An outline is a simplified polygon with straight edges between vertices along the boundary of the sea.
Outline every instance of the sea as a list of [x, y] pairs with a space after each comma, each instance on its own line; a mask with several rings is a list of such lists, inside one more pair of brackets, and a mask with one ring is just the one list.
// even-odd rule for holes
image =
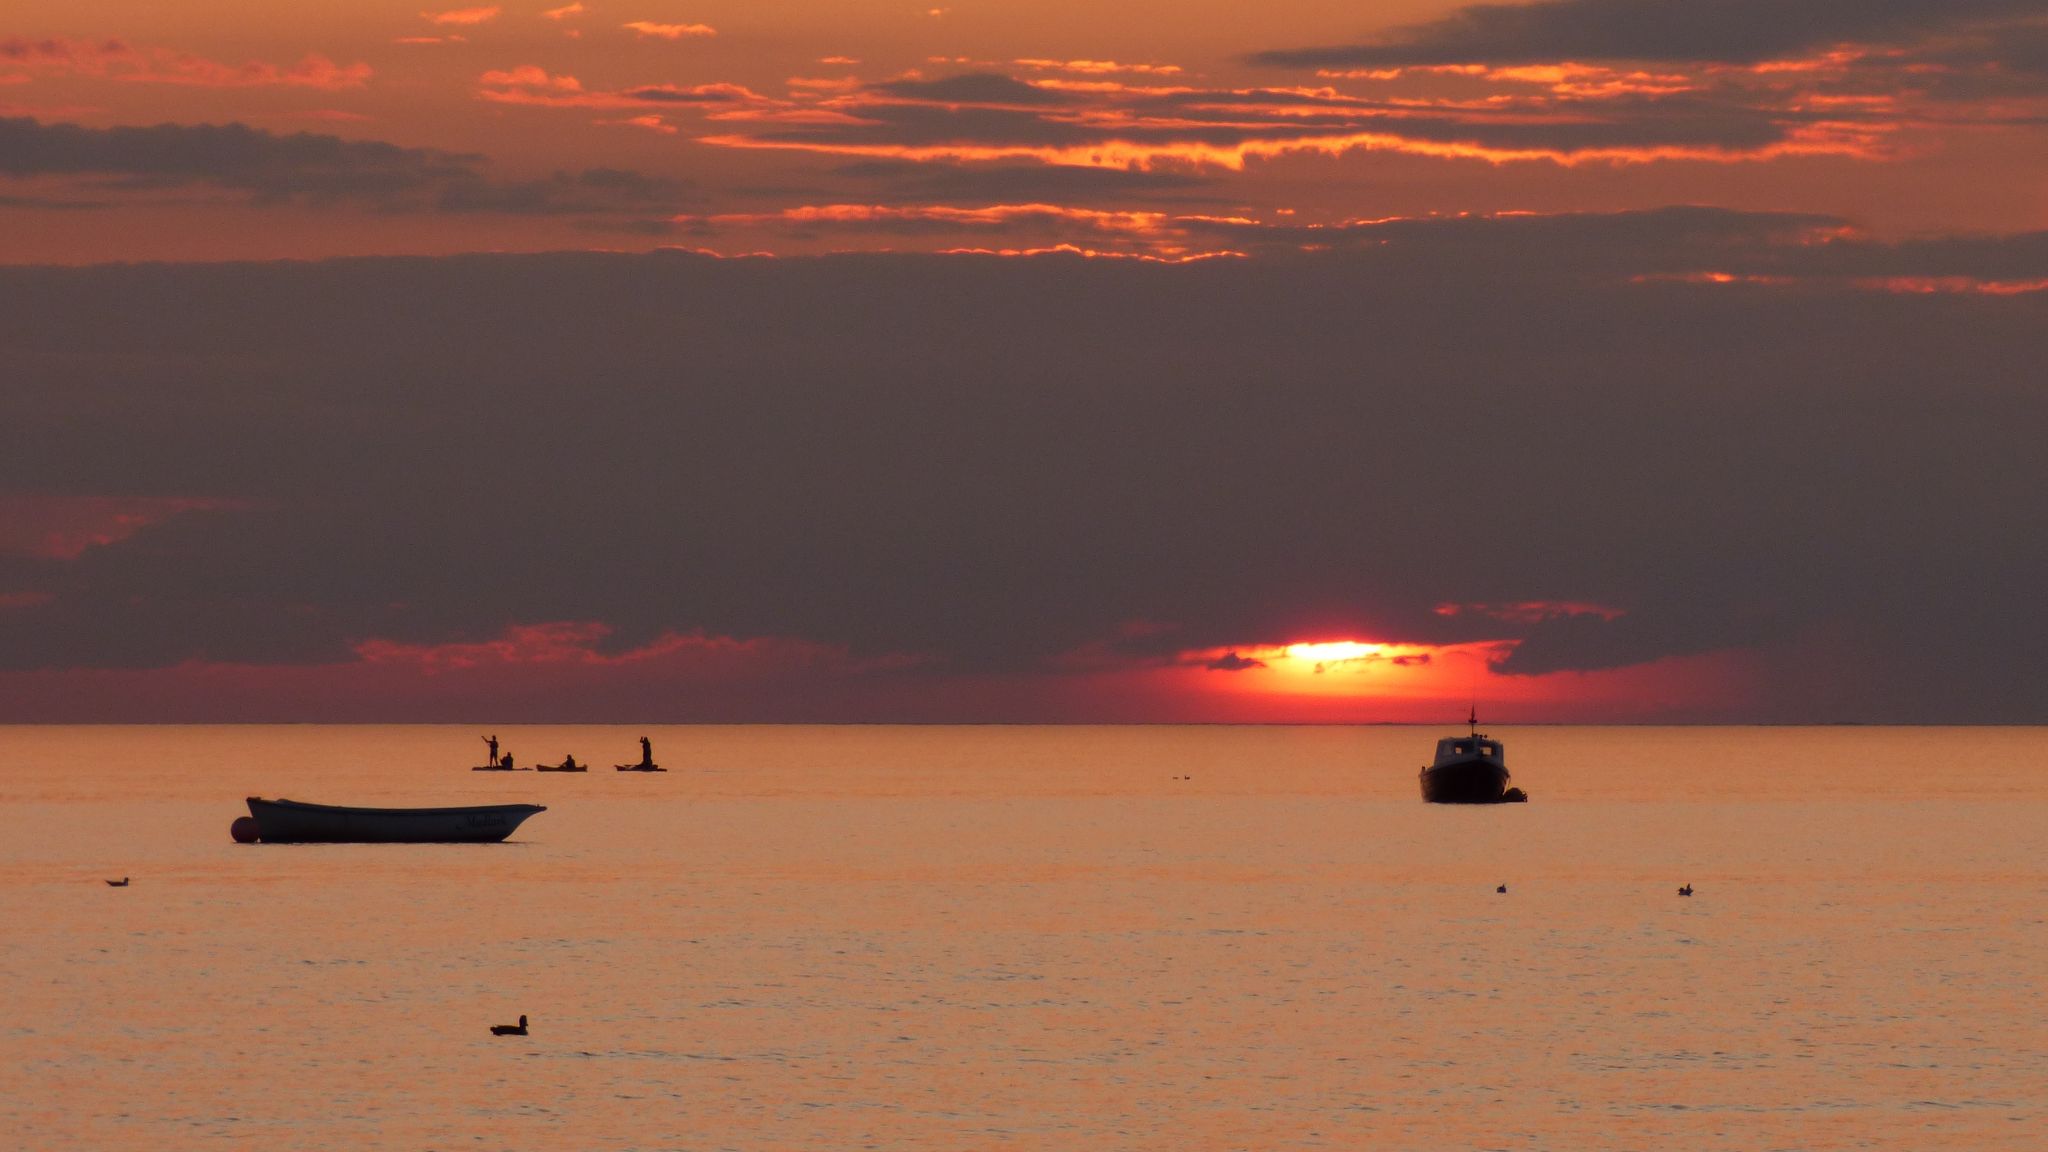
[[[1493, 727], [1529, 804], [1468, 808], [1423, 805], [1415, 776], [1445, 730], [1401, 727], [116, 727], [0, 727], [0, 1148], [31, 1150], [327, 1149], [816, 1150], [1126, 1149], [2025, 1150], [2048, 1148], [2048, 730], [2020, 728]], [[530, 801], [547, 807], [502, 845], [236, 845], [228, 828], [252, 795], [375, 807]], [[573, 755], [600, 768], [586, 775], [472, 773], [492, 731], [525, 764]], [[646, 735], [667, 773], [619, 774]], [[491, 1035], [525, 1014], [527, 1036]]]

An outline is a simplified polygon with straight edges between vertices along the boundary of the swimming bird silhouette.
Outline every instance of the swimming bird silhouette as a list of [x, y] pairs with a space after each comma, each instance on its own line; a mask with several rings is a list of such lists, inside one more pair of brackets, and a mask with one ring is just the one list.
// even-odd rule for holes
[[493, 1025], [490, 1030], [493, 1035], [498, 1036], [514, 1035], [523, 1036], [528, 1034], [527, 1015], [521, 1014], [518, 1025]]
[[105, 883], [111, 887], [125, 887], [130, 885], [130, 878], [124, 876], [121, 880], [106, 880]]
[[1677, 890], [1678, 894], [1683, 897], [1690, 897], [1693, 893], [1693, 888], [1689, 882]]
[[1499, 894], [1506, 894], [1508, 890], [1507, 885], [1503, 884], [1498, 886], [1496, 890]]

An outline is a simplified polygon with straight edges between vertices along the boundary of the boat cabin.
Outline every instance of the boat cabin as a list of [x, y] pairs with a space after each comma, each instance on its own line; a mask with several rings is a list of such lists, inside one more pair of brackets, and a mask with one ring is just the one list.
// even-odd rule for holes
[[1478, 760], [1504, 766], [1504, 754], [1502, 744], [1479, 733], [1464, 737], [1445, 738], [1438, 741], [1434, 763], [1438, 766], [1465, 761]]

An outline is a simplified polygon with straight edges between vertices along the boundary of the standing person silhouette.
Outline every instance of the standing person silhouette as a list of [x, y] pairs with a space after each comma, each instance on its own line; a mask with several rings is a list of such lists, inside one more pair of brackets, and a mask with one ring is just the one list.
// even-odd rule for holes
[[499, 764], [498, 738], [493, 734], [483, 738], [487, 744], [489, 755], [488, 765], [494, 767]]
[[651, 740], [643, 735], [639, 741], [642, 748], [641, 767], [651, 767], [653, 764], [651, 752]]

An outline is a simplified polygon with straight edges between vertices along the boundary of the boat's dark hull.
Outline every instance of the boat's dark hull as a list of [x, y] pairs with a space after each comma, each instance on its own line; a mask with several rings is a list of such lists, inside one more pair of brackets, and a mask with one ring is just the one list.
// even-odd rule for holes
[[666, 769], [658, 766], [628, 765], [616, 765], [615, 770], [622, 772], [666, 772]]
[[538, 766], [535, 770], [539, 772], [584, 773], [589, 771], [588, 766], [579, 765], [574, 767], [554, 766], [544, 766]]
[[1485, 804], [1506, 802], [1509, 773], [1503, 766], [1477, 759], [1422, 769], [1420, 780], [1423, 800], [1433, 803], [1462, 804]]
[[546, 809], [540, 805], [518, 804], [444, 808], [390, 809], [342, 807], [249, 797], [247, 802], [261, 841], [272, 843], [427, 843], [496, 842], [504, 840], [527, 818]]

